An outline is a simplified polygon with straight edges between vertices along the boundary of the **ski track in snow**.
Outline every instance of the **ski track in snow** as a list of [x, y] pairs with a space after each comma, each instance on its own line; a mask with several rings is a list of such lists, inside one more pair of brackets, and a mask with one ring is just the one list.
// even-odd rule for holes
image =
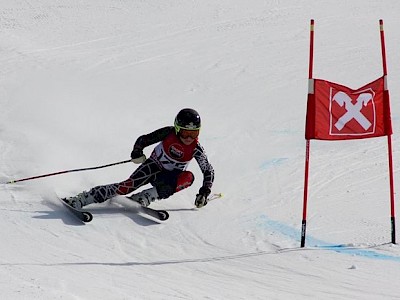
[[[399, 89], [400, 70], [395, 64], [400, 60], [399, 1], [337, 1], [320, 3], [308, 1], [292, 2], [254, 0], [192, 1], [161, 0], [153, 1], [25, 1], [3, 0], [0, 5], [0, 179], [0, 224], [2, 231], [0, 250], [0, 288], [3, 299], [400, 299], [400, 290], [395, 284], [399, 279], [400, 248], [390, 243], [390, 215], [386, 139], [343, 142], [311, 142], [310, 177], [306, 247], [300, 248], [305, 146], [304, 135], [308, 67], [309, 19], [315, 18], [315, 39], [314, 76], [356, 88], [381, 75], [378, 19], [384, 19], [393, 127], [393, 148], [396, 190], [399, 148]], [[200, 139], [216, 171], [215, 191], [225, 194], [201, 209], [193, 208], [194, 196], [201, 184], [201, 174], [194, 161], [189, 167], [197, 179], [192, 187], [168, 199], [154, 203], [151, 207], [168, 210], [171, 219], [162, 223], [139, 213], [136, 206], [120, 198], [88, 207], [95, 219], [86, 226], [69, 214], [56, 197], [73, 195], [93, 186], [126, 179], [137, 166], [128, 164], [102, 170], [75, 173], [12, 184], [6, 181], [57, 171], [126, 160], [136, 137], [171, 123], [176, 113], [183, 107], [193, 107], [200, 111], [203, 121]], [[144, 150], [149, 156], [151, 147]]]

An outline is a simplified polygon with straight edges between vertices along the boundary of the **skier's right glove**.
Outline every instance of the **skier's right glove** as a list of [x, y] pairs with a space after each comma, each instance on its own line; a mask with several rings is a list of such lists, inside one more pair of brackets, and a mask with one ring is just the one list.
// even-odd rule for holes
[[207, 205], [207, 199], [209, 195], [211, 192], [210, 188], [204, 186], [199, 189], [199, 193], [196, 196], [195, 202], [195, 206], [198, 208], [200, 208], [206, 205]]
[[146, 159], [146, 157], [142, 150], [137, 149], [133, 149], [133, 151], [131, 153], [131, 161], [136, 164], [140, 164], [144, 162]]

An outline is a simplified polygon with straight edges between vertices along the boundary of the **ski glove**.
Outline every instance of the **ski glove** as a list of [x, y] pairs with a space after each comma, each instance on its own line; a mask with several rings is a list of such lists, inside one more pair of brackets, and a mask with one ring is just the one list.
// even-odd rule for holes
[[131, 153], [131, 161], [136, 164], [140, 164], [144, 162], [146, 160], [146, 156], [144, 154], [142, 150], [134, 149], [133, 150]]
[[204, 186], [199, 189], [199, 193], [196, 196], [195, 202], [195, 206], [198, 208], [200, 208], [206, 205], [207, 205], [207, 199], [209, 195], [211, 192], [210, 188]]

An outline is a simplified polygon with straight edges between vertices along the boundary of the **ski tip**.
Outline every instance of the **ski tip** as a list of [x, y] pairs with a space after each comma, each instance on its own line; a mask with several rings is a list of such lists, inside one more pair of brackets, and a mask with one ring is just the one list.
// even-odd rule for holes
[[92, 214], [88, 212], [84, 212], [83, 215], [83, 219], [82, 221], [86, 223], [91, 222], [93, 218], [93, 215]]
[[160, 220], [163, 221], [167, 220], [169, 217], [169, 215], [167, 211], [158, 211], [158, 215]]

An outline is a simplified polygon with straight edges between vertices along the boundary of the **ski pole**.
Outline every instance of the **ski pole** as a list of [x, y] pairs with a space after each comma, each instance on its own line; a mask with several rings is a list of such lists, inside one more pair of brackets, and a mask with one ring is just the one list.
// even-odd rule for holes
[[58, 175], [68, 173], [83, 171], [99, 169], [126, 163], [129, 162], [131, 162], [130, 158], [129, 160], [122, 161], [114, 163], [104, 165], [93, 167], [86, 168], [74, 169], [57, 172], [46, 174], [36, 176], [20, 179], [9, 181], [4, 184], [8, 184], [15, 183], [25, 181], [36, 179], [46, 177]]

